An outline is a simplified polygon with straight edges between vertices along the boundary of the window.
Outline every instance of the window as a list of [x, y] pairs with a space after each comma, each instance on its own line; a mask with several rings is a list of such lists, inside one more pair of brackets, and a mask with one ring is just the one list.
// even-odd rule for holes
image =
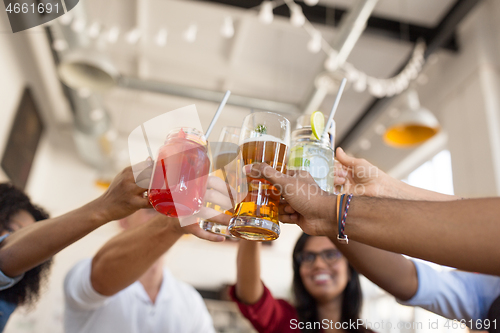
[[409, 174], [408, 179], [402, 180], [413, 186], [445, 194], [453, 195], [454, 193], [452, 171], [451, 156], [449, 150], [443, 150], [434, 156], [431, 160], [426, 162]]

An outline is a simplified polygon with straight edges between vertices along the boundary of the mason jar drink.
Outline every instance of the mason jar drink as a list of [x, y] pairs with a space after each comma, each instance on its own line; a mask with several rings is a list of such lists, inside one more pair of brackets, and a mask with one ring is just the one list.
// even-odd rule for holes
[[186, 217], [199, 212], [202, 206], [206, 190], [210, 164], [207, 154], [207, 143], [203, 133], [194, 128], [178, 128], [170, 132], [167, 136], [164, 145], [160, 147], [154, 166], [148, 193], [148, 198], [155, 210], [170, 217]]
[[334, 158], [333, 141], [335, 124], [333, 124], [332, 129], [328, 135], [323, 140], [317, 139], [312, 130], [311, 126], [305, 126], [299, 123], [298, 128], [292, 132], [292, 143], [287, 168], [289, 170], [303, 170], [308, 171], [322, 190], [332, 193], [335, 193], [334, 176]]

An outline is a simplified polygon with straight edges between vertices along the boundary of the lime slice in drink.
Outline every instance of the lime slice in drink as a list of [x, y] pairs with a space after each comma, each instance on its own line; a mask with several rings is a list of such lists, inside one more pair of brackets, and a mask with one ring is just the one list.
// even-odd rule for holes
[[324, 116], [322, 112], [318, 111], [314, 111], [316, 112], [313, 112], [310, 119], [312, 131], [316, 139], [320, 140], [324, 130], [325, 124]]
[[310, 166], [310, 162], [308, 159], [304, 158], [304, 154], [303, 147], [298, 146], [291, 148], [289, 163], [287, 164], [291, 167], [301, 167], [306, 166], [306, 167]]

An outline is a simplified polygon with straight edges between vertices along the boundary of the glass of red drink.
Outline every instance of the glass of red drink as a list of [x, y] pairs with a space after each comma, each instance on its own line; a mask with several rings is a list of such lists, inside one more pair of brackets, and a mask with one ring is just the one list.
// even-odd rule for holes
[[203, 134], [195, 128], [181, 128], [172, 130], [167, 136], [164, 144], [160, 149], [154, 167], [148, 194], [149, 199], [152, 205], [158, 212], [171, 217], [186, 217], [198, 213], [203, 205], [203, 199], [205, 194], [210, 165], [209, 159], [207, 155], [207, 142]]

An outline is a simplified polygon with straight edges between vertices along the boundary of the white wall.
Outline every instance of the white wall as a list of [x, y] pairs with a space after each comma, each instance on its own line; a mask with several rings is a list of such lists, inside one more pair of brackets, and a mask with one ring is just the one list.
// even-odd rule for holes
[[[479, 5], [466, 19], [459, 29], [460, 52], [456, 54], [440, 52], [437, 63], [427, 65], [426, 74], [429, 78], [429, 83], [418, 88], [422, 103], [437, 115], [447, 140], [444, 146], [442, 140], [436, 140], [435, 145], [451, 150], [455, 193], [464, 197], [495, 196], [500, 194], [500, 72], [498, 53], [500, 42], [499, 34], [500, 28], [497, 18], [500, 13], [500, 2], [492, 0], [488, 0]], [[400, 164], [408, 164], [410, 159], [421, 158], [426, 154], [415, 154]], [[409, 162], [416, 167], [426, 160]]]
[[[25, 82], [22, 71], [14, 53], [12, 45], [10, 25], [8, 27], [7, 17], [5, 11], [0, 11], [0, 99], [1, 103], [0, 114], [0, 156], [4, 155], [3, 154], [17, 106], [21, 98]], [[5, 181], [7, 179], [0, 167], [0, 181]]]

